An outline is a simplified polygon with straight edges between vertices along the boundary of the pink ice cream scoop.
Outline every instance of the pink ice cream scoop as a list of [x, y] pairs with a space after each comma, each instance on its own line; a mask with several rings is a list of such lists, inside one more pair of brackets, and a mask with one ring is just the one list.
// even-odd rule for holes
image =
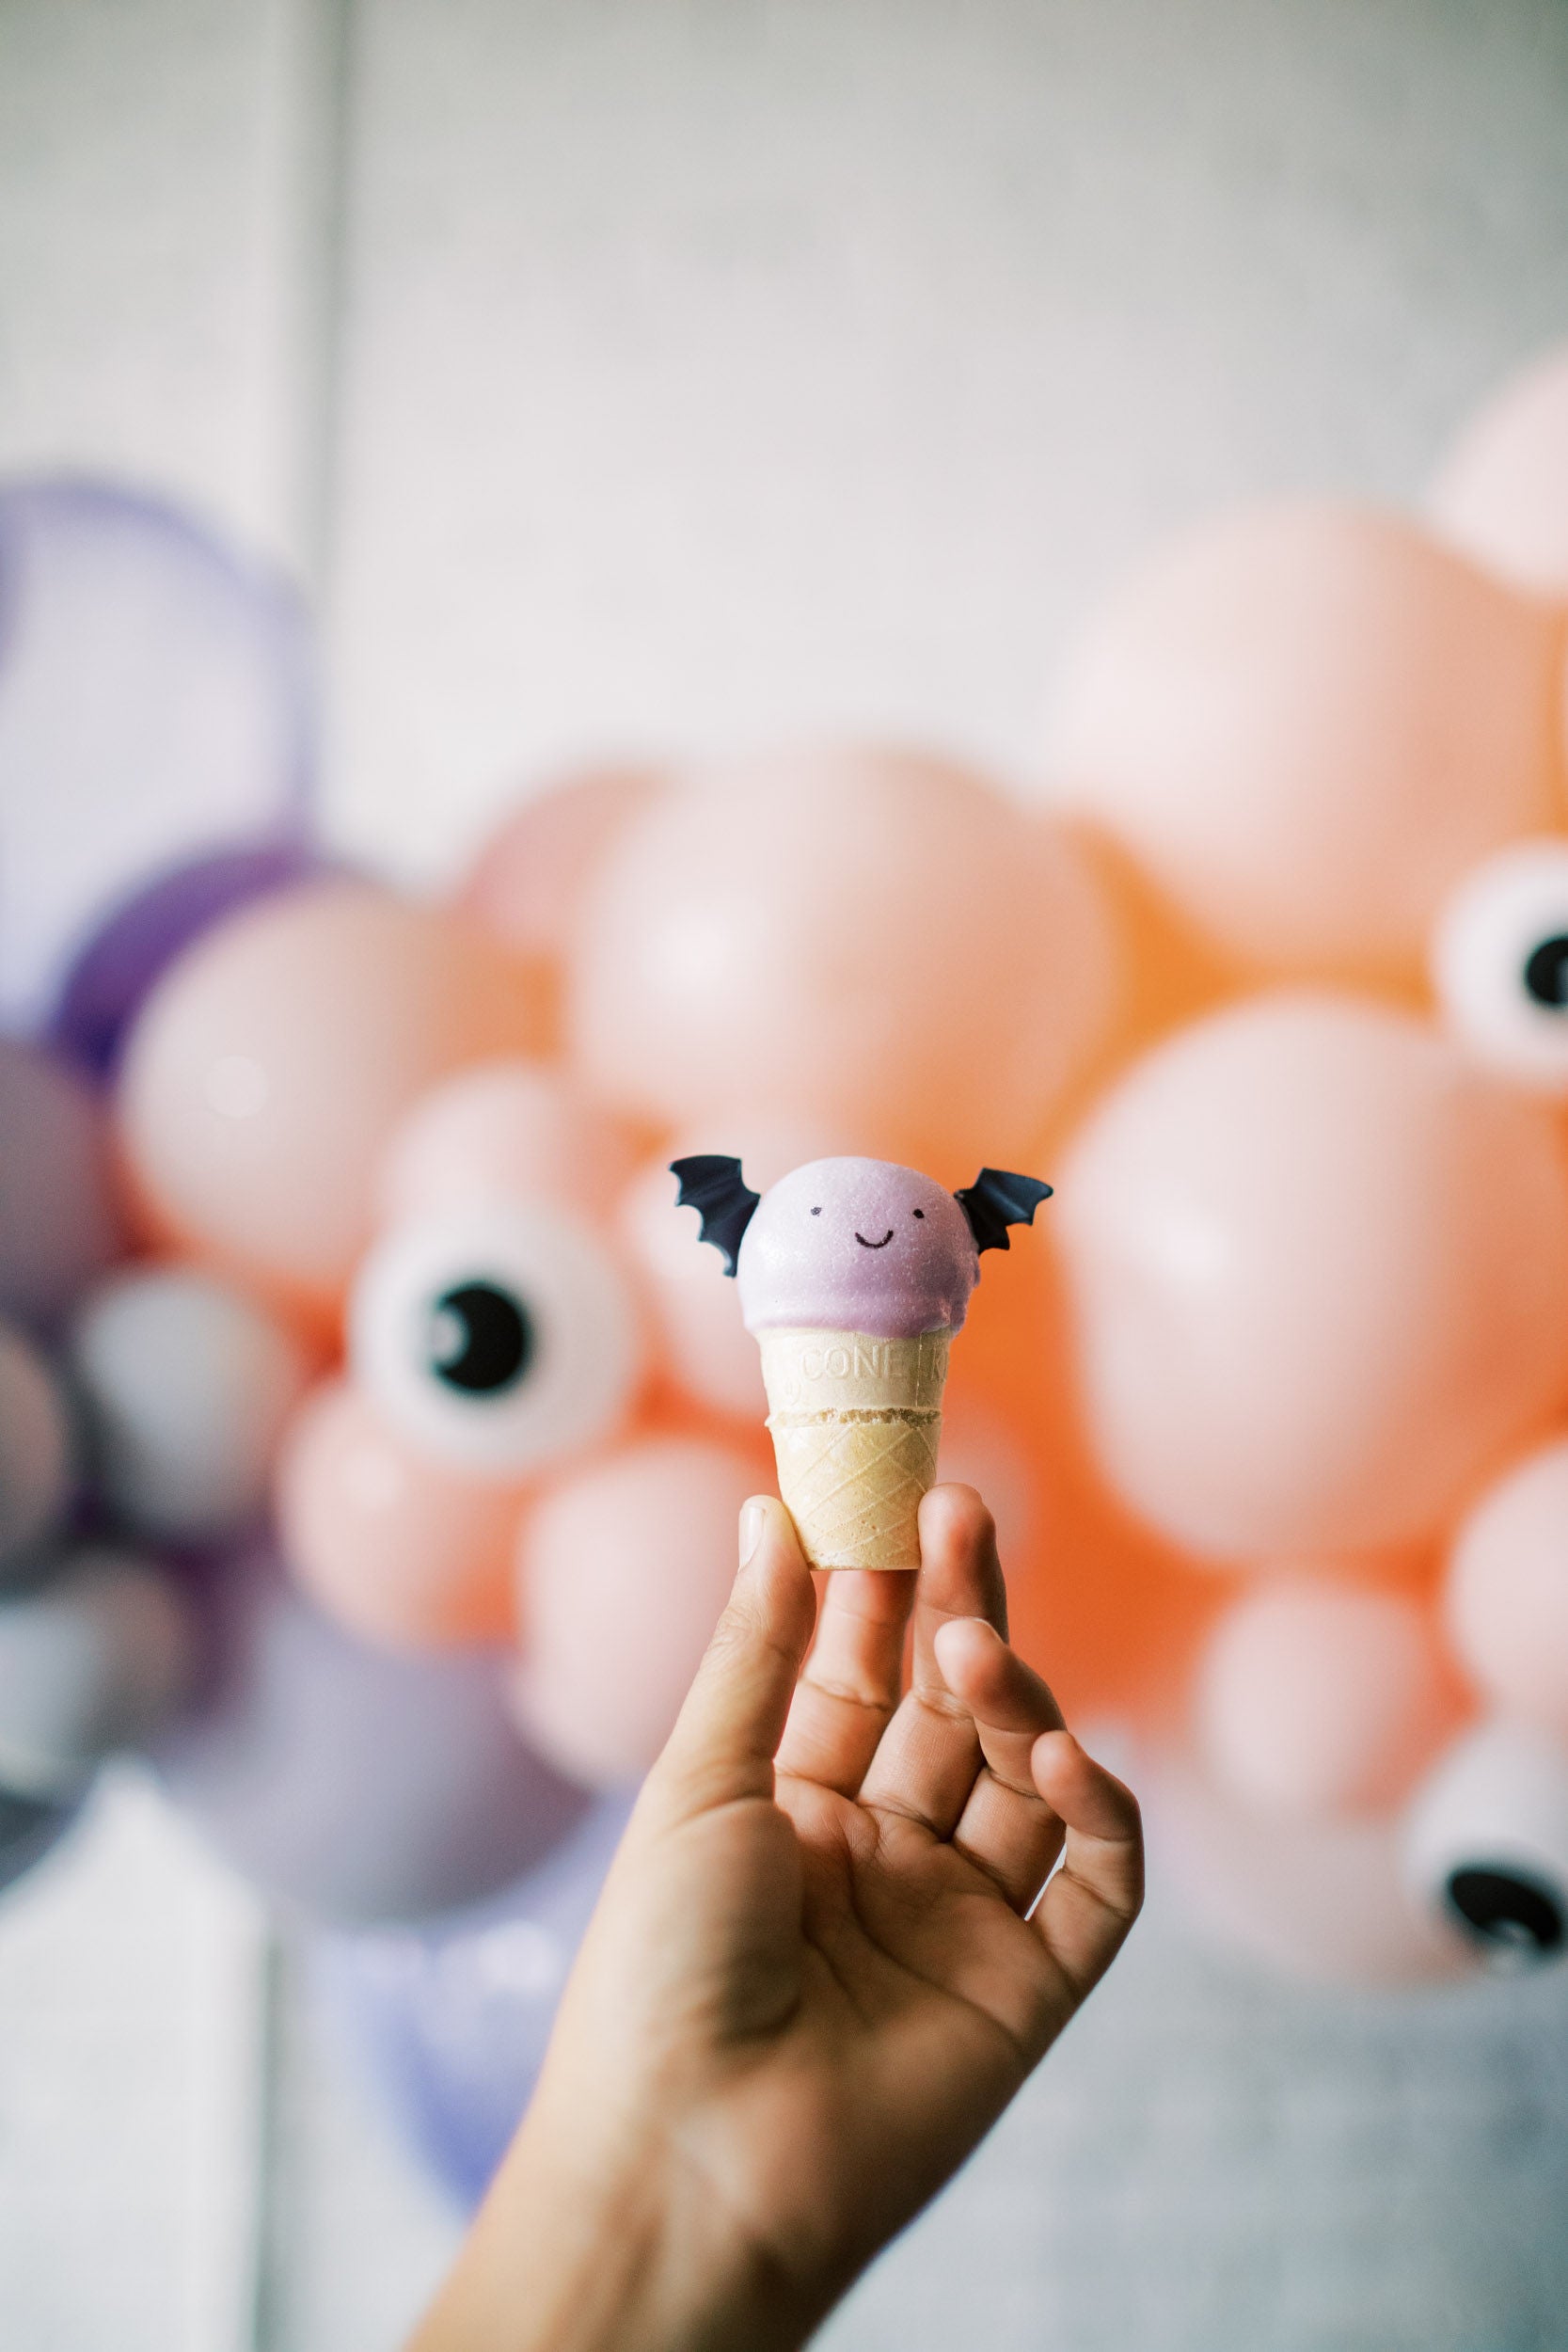
[[737, 1259], [736, 1280], [744, 1319], [750, 1331], [781, 1327], [825, 1327], [891, 1338], [960, 1327], [980, 1269], [975, 1236], [958, 1199], [928, 1177], [892, 1164], [865, 1158], [838, 1157], [812, 1162], [792, 1171], [763, 1196], [747, 1228]]
[[918, 1506], [936, 1473], [949, 1339], [962, 1326], [984, 1248], [1008, 1248], [1008, 1226], [1029, 1222], [1051, 1187], [1031, 1178], [988, 1168], [957, 1194], [910, 1168], [868, 1158], [838, 1157], [806, 1163], [760, 1197], [745, 1184], [738, 1159], [702, 1154], [673, 1162], [681, 1203], [699, 1207], [703, 1238], [719, 1247], [738, 1284], [746, 1326], [758, 1337], [781, 1492], [812, 1567], [905, 1569], [920, 1565]]
[[1052, 1187], [1033, 1178], [985, 1168], [971, 1185], [952, 1194], [919, 1171], [870, 1158], [838, 1157], [813, 1161], [792, 1171], [761, 1197], [746, 1186], [738, 1159], [701, 1154], [673, 1163], [681, 1203], [699, 1207], [703, 1238], [720, 1248], [737, 1281], [747, 1328], [828, 1327], [895, 1339], [961, 1327], [985, 1248], [1008, 1248], [1007, 1227], [1028, 1222]]

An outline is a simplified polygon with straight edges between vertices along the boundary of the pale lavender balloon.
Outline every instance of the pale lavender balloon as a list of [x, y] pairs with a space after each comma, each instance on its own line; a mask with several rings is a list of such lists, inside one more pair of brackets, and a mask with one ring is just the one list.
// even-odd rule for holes
[[41, 1050], [0, 1038], [0, 1311], [34, 1327], [52, 1325], [123, 1250], [124, 1237], [116, 1199], [104, 1110], [82, 1077]]
[[202, 1700], [154, 1746], [154, 1757], [170, 1796], [245, 1877], [309, 1915], [344, 1923], [420, 1918], [483, 1898], [533, 1867], [585, 1812], [591, 1800], [539, 1761], [522, 1743], [506, 1708], [503, 1656], [483, 1650], [401, 1655], [364, 1645], [309, 1602], [272, 1559], [251, 1554], [216, 1565], [208, 1597], [214, 1657]]
[[109, 905], [174, 860], [287, 829], [304, 808], [314, 757], [315, 712], [309, 630], [300, 600], [280, 575], [244, 555], [177, 507], [99, 480], [48, 478], [0, 485], [0, 1020], [31, 1028], [57, 995], [60, 977]]
[[466, 2208], [478, 2203], [507, 2145], [537, 2080], [562, 1988], [627, 1818], [631, 1798], [622, 1793], [603, 1800], [535, 1871], [490, 1901], [416, 1930], [325, 1938], [316, 1953], [317, 1992], [355, 2044], [401, 2130], [431, 2170]]
[[45, 1856], [75, 1820], [80, 1806], [75, 1803], [59, 1804], [0, 1793], [0, 1893], [13, 1884]]
[[108, 1077], [117, 1066], [127, 1033], [142, 1003], [164, 971], [210, 928], [249, 903], [323, 869], [323, 862], [303, 839], [284, 836], [215, 851], [163, 872], [119, 903], [82, 948], [66, 976], [49, 1025], [49, 1037], [58, 1049], [96, 1075]]

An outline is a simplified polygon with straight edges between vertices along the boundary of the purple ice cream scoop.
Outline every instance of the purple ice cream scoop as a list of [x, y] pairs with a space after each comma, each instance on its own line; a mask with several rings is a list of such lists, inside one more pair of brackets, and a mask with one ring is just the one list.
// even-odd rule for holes
[[789, 1173], [764, 1195], [748, 1224], [737, 1258], [737, 1286], [747, 1328], [806, 1327], [857, 1331], [882, 1338], [911, 1337], [929, 1330], [960, 1328], [979, 1270], [977, 1241], [959, 1200], [932, 1179], [906, 1168], [869, 1158], [837, 1157], [811, 1162]]

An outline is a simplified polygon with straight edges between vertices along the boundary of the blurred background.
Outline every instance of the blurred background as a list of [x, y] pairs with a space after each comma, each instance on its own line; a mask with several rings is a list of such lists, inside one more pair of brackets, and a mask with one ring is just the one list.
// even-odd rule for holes
[[[1568, 327], [1568, 9], [1548, 0], [1243, 4], [1238, 0], [0, 0], [0, 467], [88, 469], [182, 498], [305, 582], [321, 629], [327, 726], [322, 800], [330, 840], [412, 882], [453, 873], [519, 784], [565, 760], [727, 751], [817, 733], [881, 733], [958, 752], [1023, 782], [1037, 760], [1046, 675], [1082, 612], [1155, 538], [1236, 497], [1299, 488], [1410, 499], [1481, 393]], [[1568, 2285], [1568, 1987], [1560, 1976], [1433, 1994], [1314, 1994], [1205, 1954], [1158, 1896], [1117, 1976], [959, 2184], [878, 2268], [826, 2333], [846, 2351], [908, 2344], [1513, 2352], [1561, 2346]], [[18, 2346], [337, 2352], [396, 2343], [448, 2252], [457, 2225], [309, 2018], [291, 1946], [127, 1772], [0, 1915], [0, 2327]]]

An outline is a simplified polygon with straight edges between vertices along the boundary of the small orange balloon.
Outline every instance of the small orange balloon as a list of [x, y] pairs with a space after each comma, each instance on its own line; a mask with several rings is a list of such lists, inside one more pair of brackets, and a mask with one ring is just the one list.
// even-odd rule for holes
[[277, 1504], [282, 1549], [298, 1581], [323, 1608], [369, 1641], [400, 1649], [510, 1639], [515, 1631], [511, 1564], [522, 1505], [520, 1489], [475, 1480], [421, 1455], [386, 1427], [365, 1397], [346, 1383], [331, 1381], [312, 1392], [287, 1432], [277, 1475]]
[[608, 1212], [635, 1165], [631, 1143], [624, 1130], [573, 1090], [557, 1070], [535, 1061], [509, 1059], [482, 1062], [442, 1081], [419, 1100], [391, 1134], [375, 1185], [378, 1216], [389, 1223], [516, 1195], [562, 1201], [589, 1216]]
[[455, 918], [359, 882], [330, 880], [272, 896], [211, 931], [175, 963], [150, 995], [131, 1038], [119, 1092], [125, 1157], [149, 1217], [158, 1232], [308, 1308], [331, 1307], [341, 1296], [370, 1230], [374, 1166], [401, 1114], [436, 1079], [467, 1062], [539, 1046], [541, 1015], [537, 982], [525, 967]]
[[1501, 578], [1545, 596], [1568, 600], [1568, 346], [1560, 346], [1507, 383], [1464, 428], [1440, 470], [1428, 501], [1434, 525], [1446, 539]]

